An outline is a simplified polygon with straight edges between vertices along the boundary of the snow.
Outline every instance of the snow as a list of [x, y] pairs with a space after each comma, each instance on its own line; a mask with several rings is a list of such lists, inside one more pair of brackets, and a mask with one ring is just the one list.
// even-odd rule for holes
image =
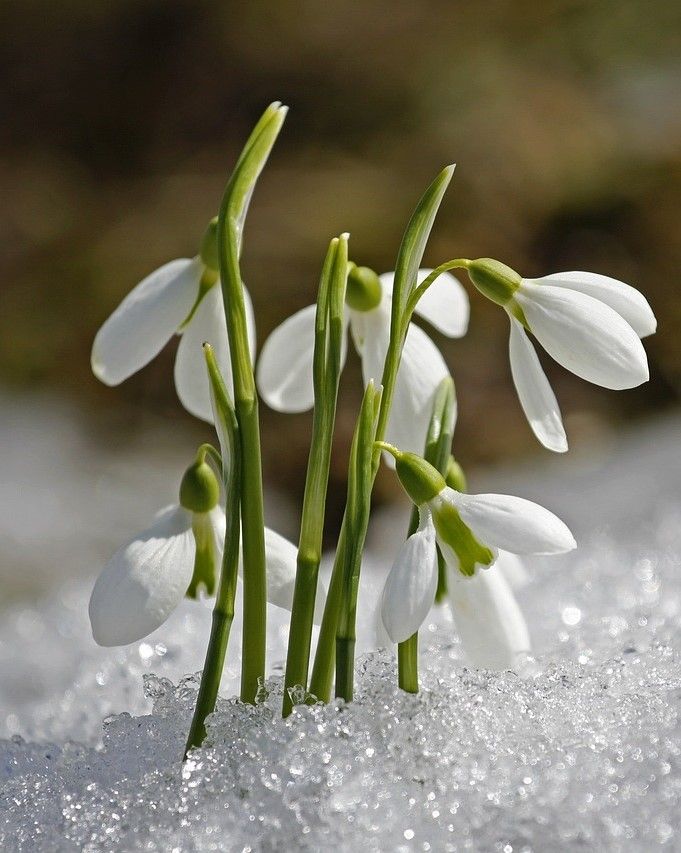
[[[580, 550], [559, 558], [537, 558], [529, 564], [530, 581], [517, 593], [531, 628], [535, 652], [516, 673], [490, 673], [467, 668], [446, 612], [433, 611], [422, 637], [422, 691], [416, 698], [396, 690], [393, 652], [368, 652], [359, 659], [356, 702], [298, 708], [286, 722], [279, 718], [286, 613], [272, 608], [268, 652], [272, 676], [256, 708], [234, 701], [240, 626], [236, 625], [219, 707], [209, 722], [208, 742], [182, 767], [181, 758], [211, 615], [205, 603], [186, 602], [151, 638], [124, 649], [98, 649], [89, 637], [85, 605], [92, 580], [62, 580], [48, 599], [7, 605], [0, 626], [0, 750], [0, 848], [4, 851], [277, 851], [281, 850], [502, 851], [680, 849], [681, 757], [681, 454], [677, 453], [681, 419], [671, 416], [570, 461], [552, 460], [542, 468], [484, 471], [472, 487], [514, 493], [541, 501], [572, 524]], [[390, 513], [374, 524], [366, 578], [375, 597], [390, 549], [404, 531], [404, 513]], [[364, 625], [362, 648], [371, 646], [372, 624]]]

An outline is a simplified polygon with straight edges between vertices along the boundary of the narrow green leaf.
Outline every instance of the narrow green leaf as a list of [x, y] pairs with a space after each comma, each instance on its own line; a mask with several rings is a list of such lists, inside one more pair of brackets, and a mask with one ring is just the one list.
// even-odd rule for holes
[[452, 178], [455, 166], [450, 164], [439, 174], [427, 189], [418, 204], [409, 222], [401, 244], [396, 265], [393, 293], [392, 317], [395, 328], [399, 328], [404, 320], [404, 314], [411, 292], [417, 283], [417, 276], [433, 224], [445, 192]]

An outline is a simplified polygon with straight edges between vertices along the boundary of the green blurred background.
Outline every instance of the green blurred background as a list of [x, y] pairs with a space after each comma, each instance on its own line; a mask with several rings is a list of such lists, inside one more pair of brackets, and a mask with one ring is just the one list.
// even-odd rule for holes
[[[291, 107], [288, 120], [252, 204], [244, 253], [245, 276], [257, 307], [259, 342], [285, 317], [312, 300], [329, 237], [350, 230], [352, 258], [382, 271], [392, 269], [402, 231], [420, 192], [445, 163], [459, 164], [426, 254], [430, 266], [459, 255], [498, 257], [529, 277], [559, 270], [587, 269], [622, 278], [646, 292], [660, 320], [660, 332], [647, 341], [652, 382], [637, 390], [617, 394], [588, 385], [544, 359], [561, 403], [572, 447], [584, 446], [613, 428], [677, 403], [681, 384], [681, 304], [677, 271], [681, 266], [681, 5], [668, 0], [465, 2], [221, 2], [189, 0], [109, 0], [55, 3], [25, 0], [0, 6], [1, 145], [0, 380], [7, 395], [40, 390], [71, 401], [101, 443], [124, 443], [159, 417], [181, 436], [205, 437], [208, 429], [185, 415], [175, 398], [171, 371], [174, 346], [119, 389], [101, 387], [89, 373], [89, 349], [98, 326], [139, 279], [169, 258], [193, 255], [243, 140], [267, 102], [278, 98]], [[507, 323], [502, 313], [473, 294], [471, 332], [462, 342], [440, 340], [456, 378], [460, 407], [456, 444], [461, 459], [472, 465], [542, 452], [529, 431], [512, 389], [507, 358]], [[302, 487], [310, 417], [276, 415], [263, 407], [266, 475], [296, 498]], [[352, 359], [345, 377], [333, 478], [340, 485], [360, 387], [357, 360]]]

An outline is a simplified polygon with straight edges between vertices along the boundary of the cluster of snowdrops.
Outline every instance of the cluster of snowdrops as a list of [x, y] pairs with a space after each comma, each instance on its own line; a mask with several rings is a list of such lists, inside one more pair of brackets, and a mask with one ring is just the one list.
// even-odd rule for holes
[[[648, 365], [641, 338], [656, 331], [656, 318], [641, 292], [622, 282], [590, 272], [561, 272], [530, 281], [496, 260], [456, 258], [429, 270], [420, 266], [434, 218], [455, 170], [447, 166], [428, 187], [407, 225], [393, 272], [380, 274], [349, 259], [347, 233], [332, 239], [321, 272], [317, 302], [286, 319], [265, 342], [254, 369], [256, 342], [252, 304], [241, 277], [239, 256], [250, 197], [285, 119], [286, 108], [275, 102], [265, 112], [249, 137], [230, 178], [217, 217], [209, 224], [195, 258], [170, 261], [134, 288], [96, 334], [91, 365], [99, 380], [114, 386], [145, 366], [175, 334], [181, 335], [175, 363], [175, 385], [184, 408], [215, 426], [216, 444], [201, 444], [181, 480], [178, 503], [162, 510], [151, 525], [113, 555], [97, 580], [89, 605], [94, 640], [106, 646], [133, 643], [157, 629], [186, 595], [216, 597], [203, 674], [187, 748], [202, 743], [206, 718], [215, 706], [237, 599], [243, 608], [241, 699], [253, 703], [266, 674], [265, 637], [268, 601], [291, 610], [283, 706], [284, 715], [300, 702], [328, 701], [333, 694], [352, 700], [359, 583], [374, 480], [381, 461], [392, 468], [413, 504], [412, 520], [371, 616], [384, 628], [378, 635], [398, 646], [398, 680], [403, 690], [418, 691], [418, 632], [435, 601], [448, 601], [465, 654], [474, 666], [509, 670], [530, 647], [527, 627], [512, 590], [518, 555], [563, 553], [576, 547], [567, 525], [547, 509], [516, 496], [467, 493], [463, 470], [451, 453], [457, 401], [448, 367], [431, 338], [412, 321], [415, 314], [446, 336], [457, 338], [466, 334], [469, 310], [468, 294], [451, 270], [464, 272], [476, 290], [506, 311], [510, 326], [510, 367], [519, 402], [536, 437], [547, 449], [563, 454], [568, 448], [558, 403], [541, 366], [530, 335], [561, 365], [585, 380], [610, 389], [630, 389], [648, 380]], [[298, 546], [264, 526], [257, 394], [281, 413], [313, 410], [311, 443]], [[365, 390], [350, 451], [346, 507], [327, 591], [318, 580], [338, 388], [350, 338], [361, 360]], [[313, 658], [313, 625], [319, 625]]]

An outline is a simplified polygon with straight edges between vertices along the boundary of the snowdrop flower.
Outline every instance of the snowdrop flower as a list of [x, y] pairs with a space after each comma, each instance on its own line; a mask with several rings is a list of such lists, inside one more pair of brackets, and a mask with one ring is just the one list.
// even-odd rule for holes
[[[232, 375], [222, 293], [219, 281], [216, 241], [216, 218], [210, 224], [203, 240], [200, 254], [194, 258], [173, 260], [151, 273], [130, 292], [98, 331], [92, 349], [91, 364], [94, 374], [107, 385], [116, 386], [144, 367], [159, 353], [174, 334], [182, 335], [176, 356], [174, 375], [177, 394], [183, 406], [194, 416], [210, 422], [212, 418], [207, 377], [202, 347], [203, 341], [209, 341], [213, 347], [228, 389], [232, 391]], [[255, 324], [250, 296], [244, 288], [249, 340], [253, 358], [255, 343]]]
[[[257, 380], [260, 393], [271, 408], [284, 412], [301, 412], [313, 407], [313, 354], [316, 305], [304, 308], [284, 321], [265, 342], [257, 367]], [[395, 389], [387, 439], [405, 449], [422, 449], [429, 422], [434, 394], [440, 381], [450, 374], [439, 351], [421, 327], [411, 324], [406, 338]], [[372, 379], [380, 383], [389, 339], [391, 306], [394, 272], [378, 276], [370, 269], [352, 265], [348, 277], [344, 321], [361, 359], [364, 385]], [[469, 311], [468, 298], [461, 284], [448, 272], [438, 278], [418, 303], [415, 312], [448, 337], [462, 337], [467, 330]], [[423, 268], [419, 273], [419, 281], [423, 280], [431, 271]]]
[[[96, 581], [89, 604], [89, 613], [94, 640], [101, 646], [125, 645], [141, 639], [160, 627], [186, 596], [196, 598], [200, 592], [213, 596], [222, 557], [226, 525], [225, 514], [219, 503], [219, 484], [210, 466], [204, 461], [193, 464], [185, 474], [180, 490], [180, 504], [167, 507], [157, 515], [151, 526], [117, 551], [106, 565]], [[290, 610], [293, 602], [297, 551], [295, 546], [275, 531], [265, 528], [265, 545], [267, 565], [268, 599], [271, 603]], [[323, 610], [324, 589], [319, 590], [314, 619], [320, 623]]]
[[404, 641], [418, 630], [432, 606], [437, 586], [437, 544], [447, 565], [449, 601], [462, 644], [470, 660], [477, 666], [493, 669], [513, 668], [520, 653], [529, 651], [529, 636], [525, 622], [508, 583], [495, 563], [500, 549], [516, 554], [559, 554], [577, 547], [574, 538], [564, 523], [543, 507], [521, 498], [495, 494], [469, 495], [450, 488], [435, 468], [415, 454], [403, 452], [382, 444], [383, 448], [395, 455], [398, 478], [421, 514], [419, 528], [403, 545], [386, 580], [382, 601], [382, 619], [390, 637], [395, 644]]
[[514, 270], [494, 260], [485, 258], [468, 262], [467, 268], [472, 281], [482, 293], [507, 311], [511, 327], [509, 349], [512, 375], [521, 405], [537, 438], [548, 449], [558, 452], [567, 451], [567, 441], [558, 404], [526, 332], [530, 331], [547, 352], [561, 365], [583, 379], [606, 388], [618, 390], [636, 387], [649, 379], [647, 358], [640, 339], [656, 331], [656, 319], [645, 297], [634, 288], [620, 281], [590, 272], [569, 272], [552, 274], [538, 279], [523, 279]]

